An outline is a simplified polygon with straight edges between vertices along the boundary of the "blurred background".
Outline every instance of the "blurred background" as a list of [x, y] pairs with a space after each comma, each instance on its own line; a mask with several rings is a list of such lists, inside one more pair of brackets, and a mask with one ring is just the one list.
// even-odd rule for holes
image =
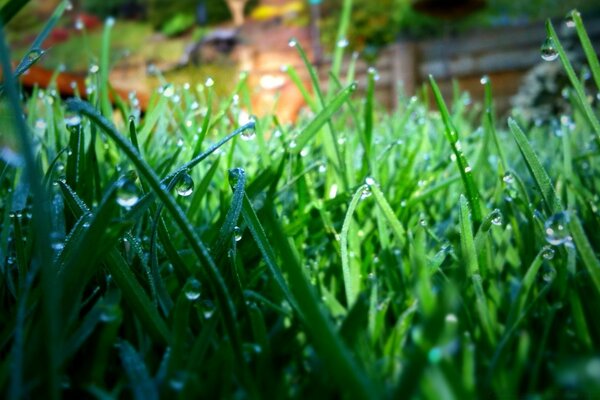
[[[545, 37], [543, 19], [552, 17], [574, 59], [583, 61], [580, 49], [573, 45], [575, 33], [564, 16], [575, 7], [581, 12], [593, 44], [600, 43], [600, 1], [590, 0], [353, 0], [352, 18], [347, 37], [337, 40], [338, 22], [345, 0], [72, 0], [72, 6], [42, 46], [47, 52], [22, 80], [25, 87], [48, 85], [54, 79], [61, 94], [70, 96], [76, 87], [85, 93], [85, 76], [97, 71], [103, 27], [108, 20], [112, 24], [110, 81], [117, 92], [125, 98], [136, 95], [143, 107], [147, 104], [151, 91], [167, 82], [194, 85], [212, 80], [217, 93], [224, 97], [232, 91], [240, 72], [247, 71], [252, 90], [252, 111], [259, 114], [275, 111], [283, 121], [293, 121], [304, 104], [302, 98], [286, 71], [286, 66], [296, 67], [302, 81], [308, 78], [297, 51], [287, 45], [293, 36], [302, 46], [326, 83], [334, 47], [344, 47], [343, 72], [356, 60], [355, 74], [360, 86], [364, 88], [368, 67], [377, 68], [377, 97], [382, 105], [391, 108], [418, 92], [430, 74], [436, 77], [446, 97], [452, 98], [459, 88], [471, 94], [459, 100], [468, 103], [481, 98], [483, 91], [480, 81], [485, 74], [491, 79], [497, 104], [502, 112], [513, 106], [531, 110], [531, 118], [539, 119], [561, 107], [559, 99], [564, 79], [559, 62], [549, 63], [540, 60], [539, 49]], [[7, 27], [15, 61], [22, 58], [58, 3], [58, 0], [32, 0]]]

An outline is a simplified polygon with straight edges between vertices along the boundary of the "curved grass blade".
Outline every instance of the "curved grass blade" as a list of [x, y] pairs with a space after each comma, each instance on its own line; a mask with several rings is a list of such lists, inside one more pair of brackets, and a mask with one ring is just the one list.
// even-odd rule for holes
[[339, 91], [336, 95], [316, 116], [301, 132], [296, 140], [297, 146], [292, 151], [296, 153], [300, 152], [328, 121], [331, 117], [347, 100], [356, 89], [356, 84], [352, 83], [343, 89]]
[[597, 291], [600, 293], [600, 262], [595, 254], [594, 249], [589, 241], [577, 216], [573, 214], [570, 217], [569, 227], [573, 240], [578, 251]]
[[51, 229], [48, 197], [42, 183], [42, 177], [37, 166], [31, 135], [25, 123], [18, 89], [12, 73], [9, 51], [6, 45], [4, 30], [0, 25], [0, 66], [4, 74], [4, 86], [9, 108], [14, 116], [15, 130], [25, 164], [25, 172], [24, 177], [29, 183], [32, 196], [32, 205], [33, 217], [32, 224], [35, 235], [35, 251], [34, 255], [36, 268], [41, 268], [41, 282], [43, 298], [42, 307], [43, 312], [42, 325], [46, 334], [46, 340], [42, 355], [42, 359], [45, 364], [45, 372], [43, 376], [43, 382], [45, 386], [45, 392], [48, 397], [54, 399], [59, 397], [59, 359], [58, 355], [59, 347], [58, 324], [59, 318], [58, 297], [55, 272], [46, 261], [52, 259], [52, 252], [50, 246], [50, 233]]
[[244, 385], [250, 389], [254, 387], [246, 368], [238, 330], [236, 326], [235, 310], [229, 293], [222, 276], [206, 247], [179, 206], [160, 181], [157, 175], [139, 155], [130, 142], [123, 138], [110, 122], [96, 111], [89, 103], [76, 99], [68, 99], [67, 106], [71, 111], [81, 113], [91, 120], [109, 136], [128, 157], [158, 197], [164, 204], [199, 260], [203, 268], [200, 270], [208, 280], [210, 286], [217, 299], [226, 329], [229, 334], [234, 354], [238, 360], [237, 367]]
[[532, 175], [550, 214], [554, 214], [562, 210], [562, 206], [559, 198], [555, 191], [551, 181], [549, 177], [532, 148], [523, 132], [515, 121], [511, 118], [509, 118], [508, 123], [510, 129], [529, 170]]
[[383, 213], [383, 215], [389, 224], [392, 230], [398, 241], [400, 248], [403, 248], [406, 242], [406, 232], [401, 223], [394, 213], [390, 205], [383, 194], [377, 183], [368, 185], [377, 204]]
[[477, 230], [482, 220], [482, 215], [480, 202], [480, 196], [474, 181], [472, 170], [462, 150], [459, 140], [458, 132], [453, 123], [446, 105], [439, 89], [433, 77], [430, 74], [429, 79], [434, 95], [436, 103], [440, 111], [445, 128], [446, 137], [456, 158], [456, 162], [464, 185], [468, 201], [471, 208], [473, 224]]
[[493, 345], [496, 340], [490, 317], [485, 294], [483, 289], [481, 276], [479, 272], [478, 260], [474, 240], [469, 213], [469, 208], [465, 197], [461, 195], [459, 201], [460, 211], [459, 215], [460, 233], [460, 237], [461, 247], [467, 270], [468, 276], [472, 281], [476, 299], [475, 307], [479, 316], [481, 326], [487, 337], [488, 342]]
[[287, 300], [293, 308], [299, 312], [301, 311], [294, 297], [290, 291], [281, 273], [280, 269], [276, 264], [274, 251], [267, 238], [263, 228], [258, 219], [250, 201], [247, 196], [244, 196], [242, 212], [243, 217], [270, 271], [275, 281]]
[[362, 197], [365, 190], [369, 190], [367, 185], [361, 185], [355, 193], [349, 205], [344, 219], [340, 236], [341, 259], [343, 276], [347, 307], [350, 309], [355, 302], [360, 292], [360, 270], [353, 269], [350, 264], [348, 252], [348, 237], [350, 224], [355, 210]]
[[377, 397], [378, 392], [359, 367], [325, 313], [312, 286], [308, 282], [295, 252], [291, 246], [279, 222], [277, 222], [273, 211], [271, 208], [265, 215], [265, 222], [273, 234], [274, 245], [279, 249], [281, 258], [286, 261], [291, 290], [297, 302], [302, 320], [308, 330], [317, 351], [328, 366], [328, 370], [336, 381], [339, 389], [350, 394], [355, 398], [368, 399]]
[[0, 10], [0, 24], [5, 27], [12, 19], [30, 0], [10, 0], [4, 4]]
[[578, 78], [567, 55], [566, 54], [550, 20], [546, 20], [546, 29], [548, 36], [552, 38], [562, 64], [573, 87], [576, 93], [585, 115], [593, 129], [596, 136], [596, 140], [600, 142], [600, 123], [593, 110], [590, 103], [587, 99], [584, 88], [581, 82]]
[[596, 86], [600, 91], [600, 64], [598, 58], [587, 33], [582, 21], [581, 14], [576, 10], [572, 10], [569, 15], [572, 19], [579, 38], [581, 44], [585, 54], [594, 80], [596, 84]]

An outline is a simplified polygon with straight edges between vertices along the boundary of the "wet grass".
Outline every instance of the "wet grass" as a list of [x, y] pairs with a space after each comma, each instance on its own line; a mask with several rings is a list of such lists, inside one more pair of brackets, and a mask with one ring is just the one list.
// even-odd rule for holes
[[[483, 112], [475, 112], [458, 93], [449, 108], [431, 79], [438, 110], [428, 110], [424, 98], [404, 98], [393, 112], [382, 111], [372, 99], [377, 71], [372, 72], [366, 94], [360, 95], [349, 77], [334, 75], [329, 89], [306, 91], [312, 111], [293, 126], [280, 125], [275, 115], [246, 120], [251, 108], [244, 74], [229, 97], [217, 96], [212, 85], [166, 86], [154, 95], [142, 119], [134, 100], [110, 106], [104, 70], [93, 76], [89, 101], [57, 98], [52, 91], [37, 90], [22, 98], [10, 73], [4, 79], [3, 109], [26, 118], [4, 118], [15, 138], [4, 141], [0, 166], [0, 304], [0, 388], [7, 398], [36, 397], [155, 398], [246, 397], [451, 398], [592, 397], [600, 394], [600, 323], [596, 315], [600, 303], [599, 226], [598, 108], [589, 101], [576, 72], [568, 73], [574, 88], [567, 93], [574, 112], [547, 126], [524, 126], [516, 110], [509, 121], [495, 118], [492, 82], [483, 78], [486, 95]], [[593, 77], [600, 76], [579, 15], [572, 19], [582, 40]], [[567, 71], [571, 68], [550, 22], [547, 30]], [[8, 50], [0, 36], [2, 69], [9, 70]], [[106, 69], [109, 53], [105, 51], [98, 63]]]

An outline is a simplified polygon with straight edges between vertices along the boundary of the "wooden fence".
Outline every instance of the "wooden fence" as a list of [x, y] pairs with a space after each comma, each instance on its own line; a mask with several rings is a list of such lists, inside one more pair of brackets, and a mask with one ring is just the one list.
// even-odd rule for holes
[[[493, 86], [495, 102], [502, 112], [510, 107], [510, 98], [517, 92], [525, 73], [537, 64], [542, 62], [540, 55], [540, 47], [546, 36], [544, 23], [540, 21], [535, 23], [474, 31], [441, 39], [418, 41], [400, 41], [383, 50], [375, 65], [380, 78], [377, 84], [377, 98], [388, 107], [395, 107], [401, 93], [412, 95], [421, 84], [427, 81], [430, 74], [434, 76], [446, 98], [451, 99], [452, 80], [456, 79], [462, 89], [469, 92], [474, 100], [482, 99], [483, 89], [480, 80], [484, 74], [490, 77]], [[571, 56], [580, 59], [584, 57], [574, 28], [568, 28], [560, 22], [556, 22], [556, 27], [563, 42], [568, 48], [572, 47]], [[600, 18], [584, 21], [592, 43], [595, 47], [596, 51], [600, 51]], [[358, 61], [356, 68], [357, 79], [360, 87], [365, 87], [368, 65], [363, 61]], [[327, 71], [328, 67], [322, 69]]]

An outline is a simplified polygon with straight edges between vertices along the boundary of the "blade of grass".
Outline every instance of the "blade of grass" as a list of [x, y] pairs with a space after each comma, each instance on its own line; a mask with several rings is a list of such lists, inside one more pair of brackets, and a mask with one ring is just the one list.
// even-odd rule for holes
[[456, 162], [465, 188], [467, 197], [472, 213], [472, 220], [476, 229], [480, 226], [482, 216], [479, 193], [473, 178], [473, 172], [462, 150], [459, 140], [459, 136], [440, 91], [433, 77], [430, 74], [429, 79], [434, 95], [436, 103], [441, 113], [445, 129], [446, 137], [456, 158]]
[[362, 197], [365, 190], [369, 190], [367, 185], [361, 185], [353, 196], [344, 219], [340, 236], [341, 259], [344, 285], [345, 289], [347, 309], [350, 309], [355, 302], [360, 292], [360, 270], [355, 270], [350, 264], [348, 252], [348, 241], [349, 229], [353, 216], [355, 210]]
[[250, 379], [244, 360], [239, 333], [236, 326], [235, 310], [223, 278], [206, 247], [179, 206], [161, 182], [156, 174], [144, 160], [139, 155], [135, 149], [114, 127], [108, 120], [101, 115], [88, 103], [75, 99], [68, 99], [67, 106], [72, 112], [78, 112], [86, 116], [108, 135], [128, 157], [148, 183], [154, 192], [163, 203], [191, 246], [193, 251], [203, 267], [200, 271], [204, 273], [218, 301], [225, 326], [229, 334], [234, 353], [239, 362], [238, 366], [240, 377], [247, 389], [251, 390], [254, 386]]
[[587, 99], [583, 85], [577, 77], [570, 61], [566, 54], [550, 20], [546, 20], [546, 29], [548, 36], [552, 38], [562, 64], [582, 106], [584, 113], [596, 136], [596, 140], [600, 142], [600, 123]]
[[555, 191], [549, 176], [543, 167], [522, 130], [512, 118], [509, 118], [508, 123], [510, 129], [529, 170], [543, 198], [547, 208], [550, 214], [555, 214], [563, 209], [559, 198]]
[[4, 75], [4, 87], [11, 112], [14, 117], [15, 130], [19, 144], [21, 154], [25, 162], [25, 177], [29, 183], [32, 196], [33, 218], [32, 222], [35, 235], [34, 266], [41, 269], [42, 292], [44, 299], [42, 303], [43, 315], [42, 323], [44, 328], [46, 344], [43, 356], [45, 367], [43, 378], [47, 397], [51, 399], [59, 399], [59, 360], [58, 355], [60, 348], [58, 333], [58, 323], [59, 319], [57, 303], [56, 281], [54, 272], [47, 261], [52, 259], [52, 252], [50, 248], [50, 235], [51, 227], [49, 219], [50, 213], [48, 207], [47, 196], [42, 184], [42, 177], [37, 167], [36, 158], [34, 154], [35, 148], [24, 118], [20, 100], [20, 96], [12, 72], [9, 51], [6, 45], [4, 27], [0, 25], [0, 65]]

